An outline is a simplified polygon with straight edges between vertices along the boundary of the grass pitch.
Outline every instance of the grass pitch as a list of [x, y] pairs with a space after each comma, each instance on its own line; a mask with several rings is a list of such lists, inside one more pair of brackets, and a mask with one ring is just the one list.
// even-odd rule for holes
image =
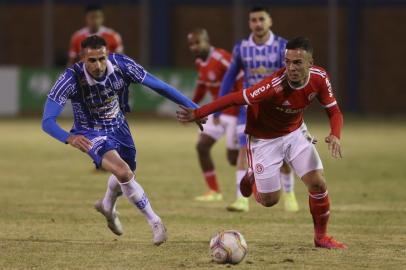
[[[329, 230], [332, 235], [350, 245], [347, 251], [332, 251], [313, 248], [313, 229], [307, 203], [307, 194], [302, 183], [297, 179], [296, 190], [301, 209], [294, 214], [284, 212], [281, 205], [271, 208], [263, 208], [251, 199], [251, 211], [243, 214], [226, 212], [225, 207], [234, 200], [235, 187], [234, 170], [226, 164], [224, 142], [220, 140], [213, 153], [225, 201], [217, 203], [197, 203], [192, 198], [206, 190], [198, 166], [194, 146], [197, 136], [196, 126], [191, 125], [185, 127], [173, 121], [140, 120], [130, 121], [137, 148], [137, 179], [145, 189], [155, 209], [165, 222], [169, 232], [169, 241], [159, 248], [151, 244], [151, 231], [143, 217], [122, 197], [118, 204], [125, 233], [120, 237], [114, 236], [107, 228], [103, 217], [93, 209], [93, 203], [104, 194], [108, 174], [95, 173], [90, 159], [84, 154], [49, 137], [40, 130], [39, 120], [0, 120], [0, 173], [0, 269], [244, 269], [406, 269], [406, 263], [406, 141], [406, 127], [402, 121], [375, 121], [347, 120], [343, 135], [344, 159], [337, 161], [328, 156], [327, 147], [322, 140], [329, 130], [327, 121], [324, 117], [322, 122], [307, 120], [310, 131], [319, 138], [318, 148], [323, 161], [332, 202], [332, 214]], [[234, 266], [213, 264], [209, 256], [208, 243], [215, 232], [224, 229], [236, 229], [244, 235], [248, 243], [249, 254], [241, 264]], [[62, 122], [67, 129], [71, 122]]]

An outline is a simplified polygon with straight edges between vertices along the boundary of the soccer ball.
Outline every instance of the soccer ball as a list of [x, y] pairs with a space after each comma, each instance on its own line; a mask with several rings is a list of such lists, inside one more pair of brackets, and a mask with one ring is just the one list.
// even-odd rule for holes
[[241, 262], [247, 254], [248, 250], [247, 244], [242, 234], [235, 230], [226, 230], [218, 233], [211, 239], [210, 244], [210, 250], [211, 256], [214, 262], [221, 264], [229, 263], [232, 264], [237, 264]]

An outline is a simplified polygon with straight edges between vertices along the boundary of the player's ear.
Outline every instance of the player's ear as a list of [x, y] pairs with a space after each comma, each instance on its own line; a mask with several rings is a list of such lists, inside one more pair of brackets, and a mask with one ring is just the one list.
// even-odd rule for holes
[[80, 61], [84, 61], [84, 55], [83, 50], [79, 53], [79, 57]]
[[79, 53], [79, 58], [82, 62], [83, 61], [85, 60], [85, 52], [86, 48], [82, 49], [81, 49]]

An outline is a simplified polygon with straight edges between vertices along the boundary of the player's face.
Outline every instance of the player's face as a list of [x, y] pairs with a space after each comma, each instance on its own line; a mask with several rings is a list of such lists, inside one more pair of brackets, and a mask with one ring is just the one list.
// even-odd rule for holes
[[294, 84], [298, 86], [303, 85], [307, 79], [309, 74], [309, 70], [313, 63], [312, 55], [304, 50], [302, 49], [287, 49], [285, 53], [285, 62], [288, 80]]
[[252, 32], [255, 36], [262, 37], [266, 35], [269, 31], [271, 26], [272, 26], [272, 22], [271, 18], [267, 12], [263, 11], [259, 11], [257, 12], [251, 12], [249, 15], [249, 27]]
[[85, 48], [83, 52], [83, 57], [82, 59], [85, 65], [86, 70], [88, 71], [91, 76], [97, 79], [97, 78], [101, 78], [105, 74], [107, 66], [106, 67], [107, 59], [107, 51], [106, 47], [100, 47], [102, 48], [95, 49], [89, 48]]
[[96, 11], [91, 11], [86, 14], [86, 24], [87, 26], [90, 30], [93, 33], [97, 32], [103, 23], [104, 21], [104, 17], [103, 12], [99, 10], [94, 10]]
[[196, 56], [199, 57], [199, 56], [203, 56], [207, 53], [209, 49], [209, 45], [206, 39], [201, 35], [191, 33], [187, 36], [189, 48], [192, 53]]

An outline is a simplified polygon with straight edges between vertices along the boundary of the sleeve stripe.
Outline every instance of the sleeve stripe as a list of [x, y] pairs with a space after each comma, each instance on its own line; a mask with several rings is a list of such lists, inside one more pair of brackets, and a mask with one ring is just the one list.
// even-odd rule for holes
[[329, 108], [337, 104], [337, 101], [335, 101], [329, 104], [323, 106], [326, 108]]
[[226, 60], [223, 58], [222, 58], [220, 62], [226, 67], [229, 67], [230, 63], [230, 62]]
[[149, 72], [145, 71], [142, 78], [141, 79], [140, 83], [142, 83], [145, 79], [148, 73]]
[[[51, 90], [48, 96], [53, 96], [54, 98], [55, 99], [61, 95], [60, 92], [66, 91], [66, 89], [70, 86], [66, 87], [63, 87], [73, 78], [71, 77], [70, 77], [64, 81], [58, 82], [58, 86], [55, 85]], [[63, 83], [61, 86], [60, 83], [63, 82]]]
[[252, 105], [249, 101], [246, 93], [247, 89], [244, 89], [243, 91], [243, 95], [244, 99], [247, 103], [248, 105]]

